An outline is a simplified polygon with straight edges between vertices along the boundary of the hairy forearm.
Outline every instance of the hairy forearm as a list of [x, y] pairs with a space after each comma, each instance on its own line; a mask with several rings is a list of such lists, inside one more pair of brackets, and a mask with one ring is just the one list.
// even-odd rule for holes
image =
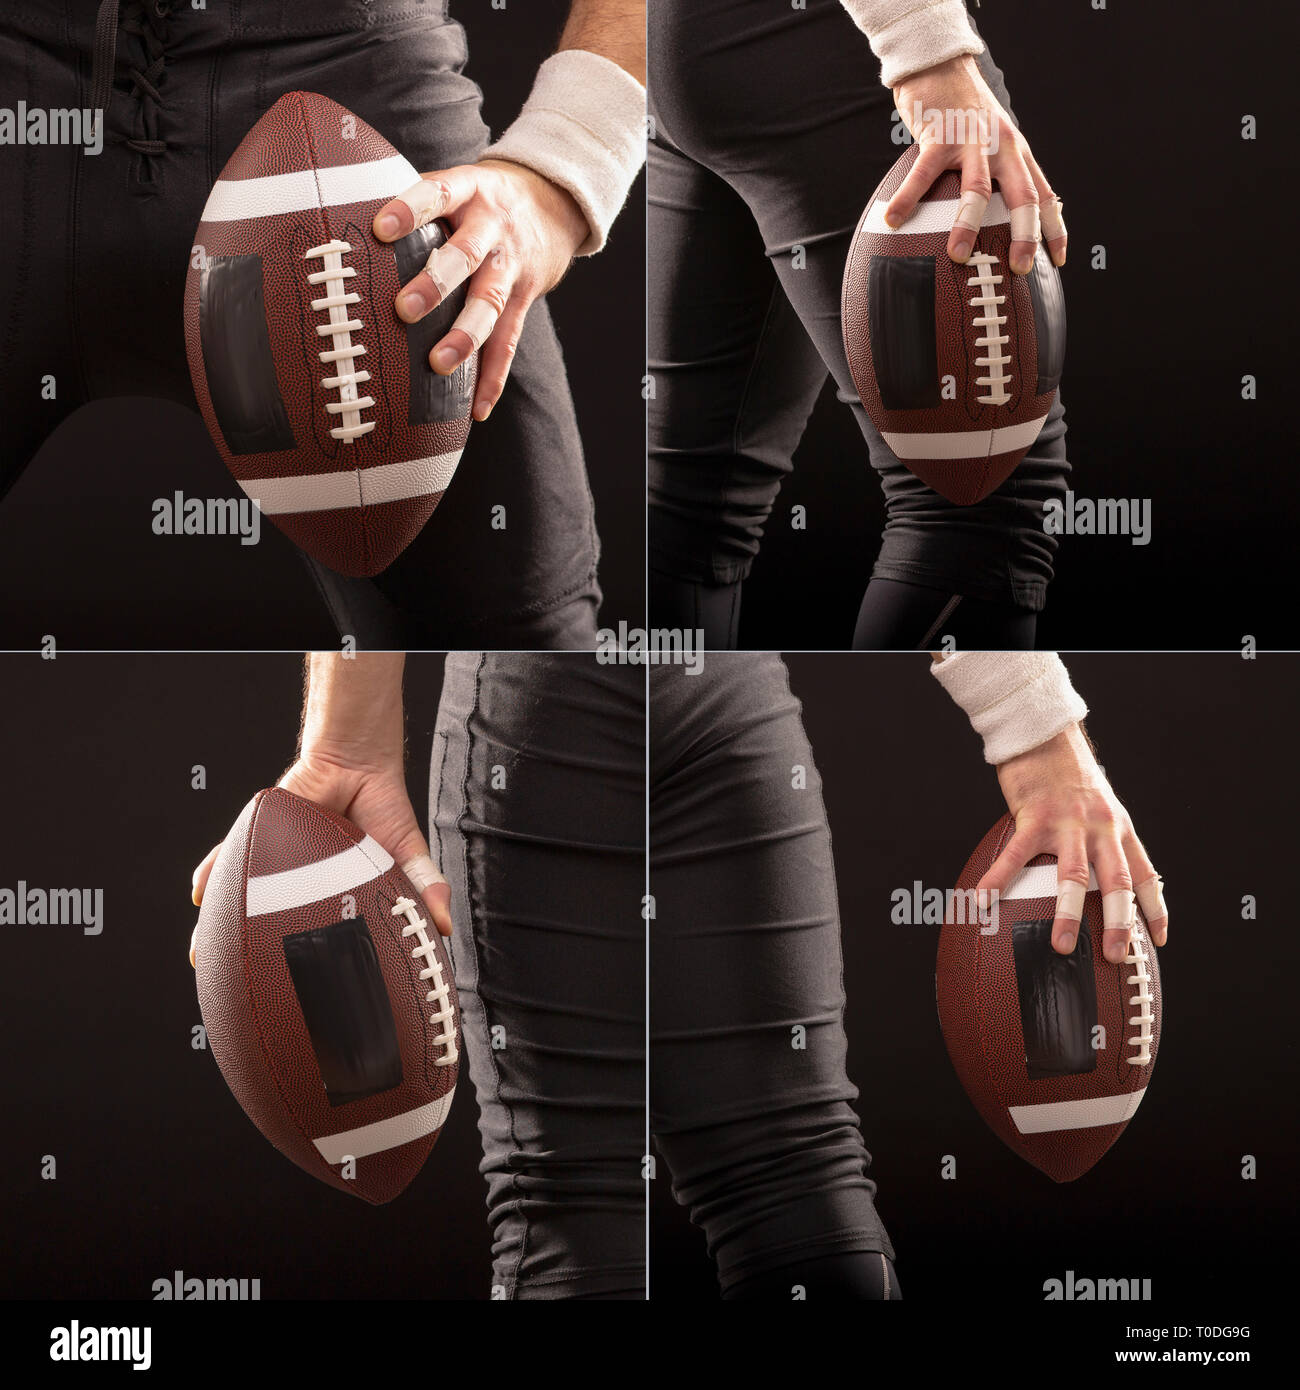
[[617, 64], [644, 86], [646, 79], [646, 0], [573, 0], [557, 51], [579, 49], [598, 54]]
[[402, 687], [405, 653], [363, 653], [347, 659], [337, 652], [314, 652], [306, 656], [303, 712], [299, 744], [301, 754], [358, 764], [374, 765], [402, 763], [404, 744]]

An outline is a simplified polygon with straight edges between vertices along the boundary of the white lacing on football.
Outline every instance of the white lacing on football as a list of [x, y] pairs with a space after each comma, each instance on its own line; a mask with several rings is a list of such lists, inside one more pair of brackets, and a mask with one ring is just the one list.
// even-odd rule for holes
[[1126, 1059], [1130, 1065], [1141, 1066], [1149, 1064], [1151, 1059], [1152, 1026], [1155, 1018], [1150, 1008], [1155, 999], [1150, 991], [1151, 979], [1148, 969], [1149, 958], [1146, 952], [1146, 937], [1139, 927], [1133, 929], [1129, 953], [1125, 958], [1125, 964], [1135, 966], [1135, 972], [1126, 978], [1126, 985], [1137, 986], [1137, 991], [1128, 1001], [1130, 1007], [1140, 1006], [1139, 1012], [1129, 1018], [1129, 1027], [1137, 1032], [1129, 1039], [1127, 1045], [1138, 1050], [1136, 1055]]
[[976, 385], [987, 389], [987, 393], [976, 397], [980, 404], [1005, 405], [1012, 399], [1009, 392], [1011, 355], [1005, 350], [1010, 338], [1005, 331], [1008, 319], [1001, 309], [1005, 302], [1005, 296], [997, 292], [1004, 278], [996, 272], [998, 258], [983, 252], [971, 255], [967, 263], [974, 271], [966, 283], [977, 292], [969, 304], [978, 311], [974, 319], [975, 326], [986, 331], [976, 339], [976, 345], [988, 354], [976, 358], [976, 365], [987, 369], [987, 375], [976, 376]]
[[442, 1049], [442, 1055], [435, 1058], [435, 1065], [446, 1066], [455, 1064], [459, 1058], [453, 1009], [450, 994], [450, 984], [443, 976], [441, 964], [436, 954], [436, 937], [431, 941], [426, 931], [426, 923], [420, 916], [415, 902], [403, 896], [397, 900], [392, 910], [392, 916], [406, 916], [407, 924], [402, 930], [402, 937], [417, 936], [418, 944], [410, 951], [413, 958], [427, 963], [418, 976], [421, 980], [433, 982], [433, 987], [427, 992], [426, 1000], [437, 1005], [436, 1009], [429, 1019], [429, 1023], [440, 1028], [430, 1041], [434, 1049]]
[[313, 311], [329, 310], [329, 321], [316, 327], [318, 335], [332, 339], [333, 349], [318, 354], [322, 363], [344, 363], [340, 374], [322, 379], [321, 386], [327, 390], [338, 389], [340, 400], [326, 403], [326, 410], [332, 415], [342, 415], [342, 424], [330, 429], [331, 436], [346, 443], [375, 429], [375, 421], [362, 421], [361, 411], [376, 404], [371, 396], [358, 397], [357, 385], [370, 379], [370, 372], [353, 370], [354, 359], [366, 353], [364, 345], [352, 343], [351, 334], [364, 328], [363, 321], [349, 317], [347, 306], [360, 302], [360, 294], [347, 291], [346, 281], [357, 274], [355, 268], [343, 265], [342, 255], [351, 251], [350, 243], [336, 239], [305, 252], [304, 259], [321, 259], [324, 269], [308, 274], [309, 285], [325, 285], [326, 296], [311, 301]]

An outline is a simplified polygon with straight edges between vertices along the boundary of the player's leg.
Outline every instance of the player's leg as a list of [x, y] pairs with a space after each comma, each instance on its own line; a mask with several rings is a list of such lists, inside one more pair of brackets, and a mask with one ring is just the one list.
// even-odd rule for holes
[[[1069, 470], [1065, 455], [1063, 411], [1058, 400], [1038, 439], [1007, 483], [974, 507], [958, 507], [927, 488], [889, 451], [857, 399], [842, 344], [840, 310], [843, 270], [854, 228], [873, 189], [902, 150], [890, 140], [892, 97], [879, 83], [878, 61], [837, 0], [809, 0], [807, 6], [739, 24], [736, 9], [718, 0], [665, 0], [651, 25], [651, 61], [656, 103], [679, 145], [695, 160], [723, 178], [744, 200], [760, 230], [764, 249], [795, 312], [857, 420], [885, 493], [887, 524], [873, 576], [932, 590], [941, 605], [954, 595], [1035, 613], [1043, 605], [1057, 539], [1043, 531], [1043, 502], [1063, 495]], [[895, 627], [870, 633], [874, 645], [913, 647], [922, 642], [926, 624], [900, 609]], [[986, 57], [979, 60], [995, 94], [1007, 103], [1002, 76]]]
[[810, 1279], [824, 1297], [885, 1297], [880, 1256], [894, 1254], [875, 1208], [870, 1161], [853, 1104], [859, 1094], [847, 1076], [840, 930], [829, 832], [816, 769], [782, 663], [774, 654], [712, 654], [698, 676], [672, 666], [651, 669], [650, 872], [656, 912], [651, 931], [651, 1121], [655, 1142], [671, 1172], [674, 1194], [704, 1231], [725, 1296], [791, 1297]]
[[934, 650], [946, 643], [959, 649], [1032, 650], [1035, 644], [1037, 613], [1031, 608], [976, 598], [913, 583], [877, 577], [869, 583], [861, 605], [854, 634], [853, 648], [860, 650], [897, 649], [902, 634], [917, 634], [911, 645], [914, 650]]
[[469, 1070], [479, 1105], [494, 1261], [494, 1296], [522, 1299], [645, 1297], [644, 929], [638, 908], [644, 892], [644, 670], [599, 664], [592, 654], [462, 654], [449, 655], [433, 751], [429, 818], [434, 852], [451, 886], [454, 933], [451, 942]]
[[791, 457], [826, 376], [825, 366], [802, 328], [767, 259], [751, 213], [731, 187], [677, 150], [663, 129], [650, 145], [648, 235], [652, 250], [648, 276], [649, 371], [653, 389], [648, 401], [650, 621], [654, 627], [703, 629], [708, 647], [725, 650], [737, 646], [741, 591]]
[[[76, 341], [74, 309], [67, 264], [68, 249], [81, 230], [76, 223], [73, 190], [91, 159], [83, 145], [38, 143], [10, 139], [0, 145], [0, 267], [0, 314], [4, 367], [0, 374], [0, 499], [7, 495], [46, 438], [86, 399], [85, 381]], [[0, 91], [21, 97], [30, 112], [72, 109], [80, 105], [76, 56], [57, 42], [63, 18], [35, 0], [17, 0], [0, 11]]]

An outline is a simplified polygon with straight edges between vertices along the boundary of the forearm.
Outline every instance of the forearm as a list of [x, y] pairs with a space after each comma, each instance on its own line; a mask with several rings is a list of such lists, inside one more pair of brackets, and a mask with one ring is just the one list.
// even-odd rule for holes
[[350, 765], [401, 766], [404, 752], [404, 726], [402, 692], [405, 653], [364, 653], [348, 659], [337, 652], [317, 652], [307, 654], [299, 753]]
[[574, 0], [556, 51], [579, 49], [598, 54], [616, 63], [644, 86], [646, 79], [646, 0]]

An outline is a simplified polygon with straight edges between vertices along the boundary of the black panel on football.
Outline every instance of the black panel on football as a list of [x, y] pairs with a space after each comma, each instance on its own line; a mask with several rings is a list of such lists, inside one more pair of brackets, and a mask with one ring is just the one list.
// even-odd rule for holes
[[928, 409], [941, 405], [935, 320], [935, 257], [871, 256], [868, 268], [869, 329], [872, 364], [885, 409]]
[[[449, 376], [440, 376], [429, 366], [429, 354], [434, 345], [449, 331], [465, 304], [467, 286], [463, 285], [419, 322], [405, 326], [410, 360], [410, 382], [408, 424], [419, 424], [462, 419], [471, 407], [470, 377], [472, 358], [463, 363]], [[393, 244], [400, 283], [405, 285], [422, 271], [431, 251], [447, 240], [450, 230], [445, 223], [435, 221], [416, 230]]]
[[1032, 1079], [1090, 1073], [1096, 1069], [1097, 1057], [1091, 1039], [1097, 1022], [1096, 991], [1090, 934], [1081, 930], [1073, 954], [1061, 955], [1051, 947], [1052, 919], [1013, 923], [1012, 940], [1028, 1075]]
[[1058, 389], [1063, 371], [1066, 342], [1066, 316], [1063, 288], [1059, 273], [1044, 249], [1040, 245], [1027, 281], [1033, 308], [1037, 346], [1037, 395], [1046, 394]]
[[233, 455], [294, 449], [295, 441], [278, 385], [266, 319], [263, 286], [263, 264], [260, 254], [210, 258], [200, 277], [199, 316], [201, 347], [210, 400], [228, 448]]
[[397, 1031], [376, 949], [365, 921], [359, 918], [283, 937], [284, 952], [330, 1104], [336, 1107], [392, 1088], [402, 1081], [402, 1066]]

